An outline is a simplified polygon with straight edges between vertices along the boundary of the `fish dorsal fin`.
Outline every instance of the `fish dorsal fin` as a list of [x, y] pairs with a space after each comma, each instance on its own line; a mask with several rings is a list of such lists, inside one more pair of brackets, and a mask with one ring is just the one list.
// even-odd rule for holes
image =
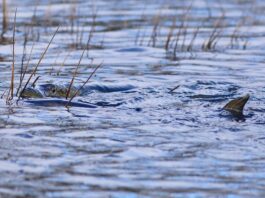
[[243, 111], [244, 107], [248, 100], [250, 96], [251, 95], [247, 94], [246, 95], [232, 100], [226, 104], [223, 108], [224, 109], [233, 113], [243, 114]]

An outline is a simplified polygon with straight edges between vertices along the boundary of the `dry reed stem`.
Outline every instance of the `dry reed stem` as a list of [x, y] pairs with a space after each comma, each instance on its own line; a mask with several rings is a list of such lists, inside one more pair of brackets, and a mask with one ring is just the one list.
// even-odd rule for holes
[[231, 36], [230, 41], [230, 47], [233, 48], [235, 47], [236, 44], [238, 46], [239, 45], [238, 40], [240, 38], [240, 34], [239, 33], [240, 29], [245, 23], [247, 19], [246, 15], [245, 17], [242, 17], [242, 18], [237, 24]]
[[99, 68], [100, 67], [102, 66], [103, 62], [99, 64], [96, 66], [96, 67], [87, 79], [83, 84], [74, 94], [70, 99], [66, 105], [66, 107], [69, 107], [69, 105], [73, 99], [77, 96], [80, 91], [89, 81]]
[[15, 38], [16, 24], [16, 20], [17, 8], [15, 11], [14, 21], [13, 28], [13, 34], [12, 49], [12, 67], [11, 72], [12, 72], [11, 76], [10, 89], [7, 99], [7, 101], [9, 100], [10, 102], [13, 98], [14, 94], [14, 79], [15, 63]]
[[91, 28], [89, 32], [89, 35], [87, 43], [87, 51], [88, 49], [87, 53], [87, 56], [88, 58], [89, 46], [95, 31], [96, 22], [97, 14], [97, 10], [95, 11], [94, 12], [92, 16], [92, 24]]
[[[184, 51], [185, 46], [186, 38], [188, 31], [187, 33], [188, 26], [185, 22], [183, 29], [183, 36], [181, 48], [181, 51]], [[184, 20], [187, 21], [187, 19]]]
[[155, 16], [153, 20], [154, 25], [153, 28], [152, 33], [149, 40], [148, 45], [149, 46], [150, 46], [152, 42], [152, 47], [155, 47], [156, 45], [157, 38], [158, 34], [158, 29], [160, 22], [161, 18], [160, 20], [161, 14], [161, 10], [160, 8], [158, 15]]
[[52, 23], [51, 16], [51, 11], [52, 3], [50, 0], [46, 3], [48, 3], [47, 6], [46, 10], [45, 8], [44, 23], [44, 30], [46, 34], [48, 31], [49, 26], [50, 27]]
[[2, 99], [4, 96], [8, 89], [5, 89], [3, 93], [0, 98]]
[[181, 86], [179, 85], [177, 85], [177, 86], [171, 89], [170, 89], [168, 93], [172, 93]]
[[74, 41], [74, 48], [77, 49], [78, 47], [79, 36], [80, 30], [80, 23], [78, 19], [77, 21], [76, 24], [77, 22], [76, 26], [77, 30], [76, 28], [76, 33]]
[[147, 27], [145, 27], [145, 30], [144, 28], [141, 38], [142, 36], [141, 41], [139, 39], [139, 45], [142, 46], [145, 40], [146, 35], [147, 33], [146, 34], [147, 30]]
[[190, 43], [187, 48], [187, 51], [192, 51], [193, 45], [196, 38], [199, 32], [200, 28], [200, 26], [198, 26], [195, 31], [194, 30], [193, 36], [190, 42]]
[[70, 55], [70, 53], [73, 51], [69, 51], [65, 57], [64, 58], [62, 63], [60, 64], [56, 74], [58, 77], [60, 75], [61, 69], [65, 64], [65, 63], [67, 59]]
[[54, 70], [54, 66], [58, 66], [57, 65], [58, 58], [60, 58], [60, 54], [63, 52], [58, 50], [58, 52], [57, 52], [55, 60], [51, 67], [50, 72], [49, 70], [49, 75], [52, 75], [52, 73]]
[[33, 74], [34, 76], [41, 62], [50, 46], [50, 45], [52, 42], [59, 29], [59, 26], [58, 26], [52, 37], [49, 42], [46, 48], [45, 47], [45, 51], [42, 54], [37, 64], [29, 77], [21, 92], [20, 93], [19, 98], [18, 96], [18, 100], [20, 99], [21, 95], [27, 86], [33, 76]]
[[217, 21], [214, 26], [214, 28], [212, 32], [207, 41], [202, 45], [202, 49], [208, 51], [206, 50], [210, 50], [214, 49], [217, 43], [218, 39], [220, 35], [223, 30], [223, 26], [222, 24], [224, 20], [225, 16], [224, 13]]
[[28, 59], [27, 63], [25, 67], [22, 75], [21, 82], [19, 83], [21, 83], [19, 87], [18, 91], [18, 93], [21, 87], [26, 74], [28, 69], [29, 63], [31, 59], [32, 53], [35, 45], [35, 41], [34, 41], [31, 47], [30, 53]]
[[188, 31], [188, 24], [186, 23], [188, 20], [188, 14], [192, 8], [193, 4], [191, 2], [191, 4], [188, 8], [186, 13], [185, 13], [183, 21], [184, 21], [183, 26], [184, 24], [183, 29], [183, 33], [184, 37], [183, 38], [181, 47], [181, 51], [184, 51], [185, 46], [186, 38]]
[[31, 87], [35, 87], [38, 80], [39, 80], [40, 76], [37, 76], [35, 80], [33, 82], [31, 86]]
[[62, 63], [59, 67], [57, 72], [57, 76], [60, 74], [62, 66], [63, 67], [64, 66], [67, 59], [70, 55], [72, 51], [69, 51], [65, 57]]
[[246, 38], [245, 42], [244, 43], [242, 48], [244, 49], [242, 50], [246, 50], [247, 46], [249, 42], [250, 41]]
[[78, 68], [80, 65], [82, 59], [85, 52], [85, 50], [83, 50], [82, 54], [79, 60], [78, 65], [77, 65], [72, 77], [72, 78], [68, 87], [66, 95], [66, 99], [69, 97], [71, 89], [72, 89], [72, 86], [74, 82], [75, 78], [77, 75]]
[[69, 97], [71, 89], [73, 84], [78, 71], [78, 69], [80, 65], [83, 58], [84, 54], [87, 49], [84, 49], [82, 52], [82, 53], [79, 59], [78, 63], [74, 72], [68, 88], [66, 95], [66, 99]]
[[84, 26], [83, 26], [80, 33], [79, 44], [79, 45], [82, 49], [82, 44], [84, 33]]
[[167, 37], [165, 45], [165, 47], [164, 47], [167, 52], [168, 50], [170, 41], [171, 41], [173, 35], [176, 25], [177, 15], [176, 15], [173, 20], [172, 22], [172, 26], [171, 26], [168, 34]]
[[95, 25], [97, 14], [97, 13], [96, 11], [93, 15], [93, 21], [92, 26], [90, 30], [86, 46], [87, 46], [86, 49], [83, 50], [79, 60], [78, 65], [77, 65], [70, 83], [66, 94], [66, 98], [67, 100], [69, 96], [72, 88], [72, 86], [74, 82], [75, 78], [77, 74], [77, 72], [83, 58], [84, 54], [87, 49], [88, 52], [89, 48], [89, 45], [93, 36], [93, 34], [95, 30]]
[[20, 74], [20, 78], [19, 85], [17, 89], [16, 96], [18, 96], [19, 91], [22, 85], [24, 69], [24, 63], [26, 56], [26, 50], [27, 52], [26, 48], [28, 40], [28, 36], [29, 32], [26, 32], [24, 38], [23, 46], [23, 50], [21, 62]]
[[[183, 32], [185, 37], [186, 37], [185, 33], [186, 31], [185, 29], [187, 28], [185, 24], [187, 19], [187, 16], [190, 11], [192, 8], [193, 4], [191, 4], [185, 11], [181, 19], [182, 20], [181, 22], [181, 26], [180, 24], [179, 30], [177, 34], [175, 39], [175, 43], [173, 53], [173, 58], [176, 59], [177, 59], [177, 51], [178, 45], [180, 38], [182, 32]], [[185, 41], [183, 39], [183, 43], [182, 46], [183, 46]]]
[[2, 3], [2, 7], [3, 5], [2, 10], [3, 15], [2, 18], [2, 32], [1, 36], [3, 37], [3, 35], [6, 31], [8, 26], [7, 7], [6, 0], [3, 0]]
[[[135, 40], [135, 45], [137, 45], [140, 37], [141, 31], [141, 27], [139, 24], [138, 29]], [[140, 18], [140, 21], [144, 21], [146, 8], [146, 3], [143, 9], [143, 11]]]
[[75, 33], [74, 32], [74, 22], [77, 16], [76, 15], [77, 7], [76, 2], [77, 4], [76, 0], [73, 0], [73, 1], [70, 8], [70, 13], [71, 13], [69, 17], [70, 22], [71, 26], [71, 34]]

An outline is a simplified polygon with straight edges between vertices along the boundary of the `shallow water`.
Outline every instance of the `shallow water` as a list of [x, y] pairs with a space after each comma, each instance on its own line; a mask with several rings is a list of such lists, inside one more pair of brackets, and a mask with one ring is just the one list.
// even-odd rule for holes
[[[114, 0], [87, 1], [81, 0], [74, 2], [64, 0], [40, 1], [34, 5], [31, 0], [20, 1], [16, 0], [9, 4], [9, 20], [13, 21], [14, 11], [17, 6], [16, 57], [16, 87], [19, 82], [19, 72], [23, 50], [24, 32], [29, 29], [29, 40], [27, 44], [27, 54], [29, 54], [32, 43], [35, 43], [30, 63], [30, 70], [38, 61], [57, 25], [61, 25], [60, 29], [37, 71], [38, 84], [53, 83], [69, 84], [86, 42], [91, 26], [93, 13], [97, 13], [95, 30], [90, 45], [89, 54], [85, 53], [74, 85], [80, 85], [85, 81], [92, 71], [90, 64], [93, 58], [93, 65], [104, 63], [91, 80], [94, 84], [105, 85], [121, 85], [126, 84], [137, 86], [134, 90], [106, 93], [95, 91], [84, 97], [77, 97], [73, 100], [95, 104], [109, 104], [91, 108], [55, 106], [38, 106], [22, 100], [17, 104], [7, 105], [4, 99], [0, 99], [0, 197], [243, 197], [265, 197], [265, 139], [264, 128], [265, 120], [264, 51], [265, 37], [264, 10], [265, 3], [261, 1], [209, 1], [195, 0], [191, 6], [191, 1], [176, 1], [148, 0], [140, 2], [135, 0], [118, 1]], [[9, 86], [11, 73], [12, 45], [4, 43], [0, 45], [0, 91], [1, 95]], [[185, 35], [181, 34], [175, 58], [172, 45], [167, 53], [163, 46], [175, 15], [177, 15], [177, 25], [180, 26], [183, 15], [190, 8], [184, 24], [188, 27]], [[221, 109], [230, 100], [248, 93], [251, 97], [245, 108], [245, 120], [238, 120]], [[202, 49], [203, 44], [213, 32], [215, 24], [225, 15], [215, 48], [211, 49]], [[158, 15], [160, 19], [156, 40], [149, 39]], [[187, 50], [197, 27], [201, 27], [191, 50]], [[12, 38], [12, 23], [9, 30], [5, 33], [5, 38]], [[237, 39], [231, 40], [234, 31]], [[179, 32], [176, 28], [174, 35]], [[72, 27], [71, 18], [74, 18]]]

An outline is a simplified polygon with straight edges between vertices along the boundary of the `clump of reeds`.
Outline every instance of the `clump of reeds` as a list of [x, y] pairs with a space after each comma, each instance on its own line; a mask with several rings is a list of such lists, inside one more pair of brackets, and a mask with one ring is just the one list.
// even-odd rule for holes
[[[210, 7], [207, 7], [208, 11], [208, 17], [200, 19], [200, 21], [196, 21], [197, 25], [191, 25], [192, 19], [196, 19], [196, 17], [193, 17], [193, 4], [186, 7], [181, 15], [176, 14], [171, 17], [161, 15], [162, 11], [158, 14], [152, 18], [152, 22], [153, 26], [150, 35], [145, 35], [146, 31], [143, 31], [139, 28], [136, 35], [135, 44], [141, 45], [145, 44], [152, 47], [163, 47], [165, 50], [167, 55], [170, 59], [177, 60], [187, 51], [190, 55], [192, 58], [193, 52], [208, 51], [212, 52], [218, 50], [217, 46], [223, 38], [227, 38], [226, 32], [227, 24], [225, 18], [226, 13], [221, 4], [220, 3], [220, 7], [221, 15], [214, 20], [213, 19]], [[239, 48], [245, 49], [248, 44], [248, 37], [240, 32], [239, 31], [240, 27], [244, 24], [245, 19], [243, 17], [242, 20], [235, 28], [234, 31], [230, 36], [230, 44], [231, 48]], [[161, 33], [164, 27], [164, 18], [170, 19], [171, 21], [166, 20], [166, 24], [171, 24], [166, 26], [168, 32], [161, 35]], [[207, 32], [204, 28], [208, 26], [211, 30]], [[147, 17], [142, 16], [141, 18], [147, 19]], [[147, 29], [144, 26], [143, 29]]]
[[[192, 9], [192, 4], [186, 8], [183, 12], [182, 16], [178, 17], [178, 15], [173, 16], [172, 21], [172, 23], [165, 38], [164, 45], [163, 42], [159, 41], [160, 35], [160, 30], [163, 26], [162, 21], [163, 16], [161, 14], [161, 10], [159, 10], [159, 13], [155, 16], [153, 17], [152, 22], [153, 26], [151, 34], [147, 43], [147, 46], [157, 47], [161, 47], [161, 42], [165, 50], [171, 54], [173, 59], [177, 59], [177, 54], [178, 50], [183, 51], [191, 51], [196, 38], [199, 32], [199, 27], [195, 28], [195, 30], [191, 39], [189, 42], [187, 41], [188, 29], [189, 27], [187, 22], [189, 18], [189, 14], [191, 9]], [[140, 39], [140, 34], [140, 30], [138, 30], [138, 32], [136, 36], [135, 43], [138, 44], [142, 45], [144, 38]], [[178, 24], [177, 26], [177, 22], [178, 20]], [[144, 18], [144, 16], [141, 17]], [[142, 36], [145, 37], [145, 35]]]
[[[101, 45], [93, 46], [91, 43], [93, 37], [96, 30], [96, 26], [97, 10], [93, 10], [92, 12], [91, 19], [92, 19], [90, 29], [88, 33], [89, 39], [88, 37], [88, 41], [85, 44], [83, 43], [85, 32], [84, 24], [80, 22], [76, 16], [76, 14], [72, 16], [71, 14], [69, 18], [70, 18], [71, 30], [70, 29], [71, 34], [75, 33], [72, 37], [72, 41], [69, 45], [69, 48], [72, 49], [83, 49], [95, 47], [96, 48], [102, 48], [103, 44], [103, 40], [101, 43]], [[75, 19], [77, 20], [72, 20]]]
[[215, 24], [213, 28], [212, 32], [207, 40], [203, 43], [202, 48], [203, 50], [207, 51], [215, 49], [216, 45], [218, 41], [218, 39], [222, 38], [221, 37], [221, 33], [223, 32], [224, 23], [224, 19], [225, 17], [223, 14], [215, 23]]
[[235, 48], [240, 48], [241, 46], [240, 44], [242, 44], [242, 50], [243, 49], [245, 50], [247, 46], [248, 42], [248, 37], [243, 35], [240, 30], [241, 27], [245, 25], [247, 18], [248, 17], [244, 17], [237, 23], [236, 27], [235, 27], [233, 32], [230, 37], [230, 46], [232, 49]]
[[79, 20], [77, 20], [76, 25], [75, 37], [70, 45], [70, 49], [80, 49], [87, 50], [87, 57], [88, 55], [89, 49], [94, 48], [103, 48], [104, 38], [103, 39], [100, 45], [92, 45], [91, 42], [93, 37], [96, 30], [96, 26], [97, 10], [93, 10], [92, 12], [90, 25], [90, 29], [88, 33], [88, 38], [86, 41], [86, 43], [83, 43], [85, 32], [84, 25], [79, 22]]
[[52, 36], [47, 46], [39, 59], [38, 62], [31, 73], [24, 86], [21, 90], [19, 95], [18, 97], [18, 101], [21, 97], [21, 95], [28, 85], [32, 78], [36, 73], [40, 64], [42, 61], [53, 40], [59, 29], [59, 25], [56, 30]]

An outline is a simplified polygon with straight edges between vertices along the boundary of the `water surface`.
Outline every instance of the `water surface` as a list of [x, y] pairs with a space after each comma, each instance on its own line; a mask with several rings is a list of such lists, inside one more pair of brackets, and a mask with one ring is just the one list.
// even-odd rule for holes
[[[95, 91], [84, 97], [76, 97], [74, 101], [113, 105], [100, 105], [96, 108], [86, 108], [78, 107], [66, 108], [62, 105], [54, 106], [38, 106], [22, 100], [17, 104], [7, 105], [4, 99], [0, 99], [0, 196], [7, 197], [249, 197], [265, 197], [265, 162], [264, 108], [265, 98], [264, 73], [265, 16], [263, 11], [265, 5], [264, 1], [202, 1], [141, 1], [133, 0], [119, 1], [115, 0], [85, 1], [40, 1], [35, 4], [28, 0], [20, 1], [16, 0], [8, 4], [10, 27], [4, 36], [12, 39], [12, 23], [15, 9], [17, 6], [16, 55], [16, 87], [19, 82], [19, 75], [25, 32], [28, 32], [27, 55], [35, 42], [27, 77], [43, 52], [56, 28], [60, 24], [60, 29], [40, 66], [35, 77], [40, 76], [38, 84], [52, 83], [63, 84], [69, 83], [84, 48], [93, 23], [93, 15], [97, 15], [95, 22], [95, 31], [91, 40], [89, 52], [86, 52], [78, 71], [75, 85], [81, 85], [93, 70], [90, 64], [94, 66], [103, 61], [103, 65], [92, 79], [92, 83], [117, 85], [128, 84], [137, 87], [129, 91], [105, 93]], [[11, 73], [10, 68], [12, 60], [11, 42], [0, 45], [0, 91], [1, 95], [9, 86]], [[221, 109], [230, 100], [248, 93], [252, 96], [244, 109], [245, 120], [238, 120]], [[174, 41], [167, 52], [164, 48], [166, 39], [176, 15], [176, 27], [174, 33], [173, 41], [183, 23], [185, 28], [180, 33], [178, 46], [174, 55]], [[203, 47], [213, 33], [217, 26], [218, 34], [214, 47], [207, 49]], [[198, 27], [198, 33], [192, 44], [192, 49], [187, 49]], [[178, 86], [173, 92], [169, 91]]]

